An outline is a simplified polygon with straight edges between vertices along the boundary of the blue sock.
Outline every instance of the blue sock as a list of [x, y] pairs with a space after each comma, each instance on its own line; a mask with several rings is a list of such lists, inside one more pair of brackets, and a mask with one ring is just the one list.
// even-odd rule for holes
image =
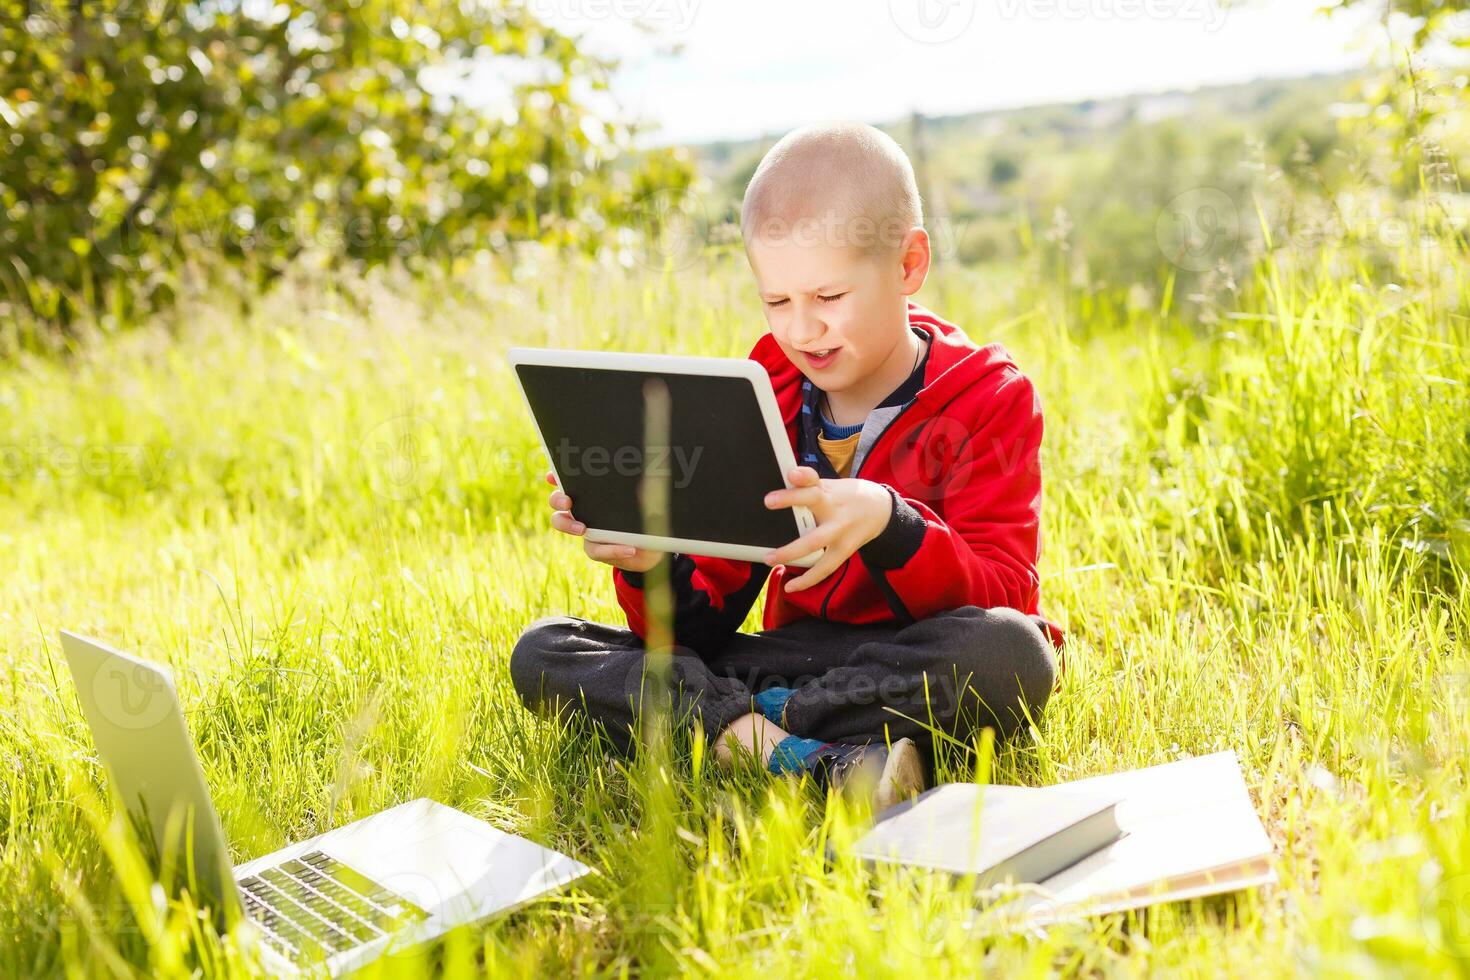
[[776, 745], [766, 768], [772, 773], [778, 775], [805, 770], [804, 759], [812, 752], [821, 748], [825, 744], [819, 740], [804, 738], [797, 736], [789, 736]]
[[760, 713], [768, 719], [780, 724], [786, 703], [793, 693], [793, 689], [782, 687], [771, 687], [754, 695], [753, 700]]

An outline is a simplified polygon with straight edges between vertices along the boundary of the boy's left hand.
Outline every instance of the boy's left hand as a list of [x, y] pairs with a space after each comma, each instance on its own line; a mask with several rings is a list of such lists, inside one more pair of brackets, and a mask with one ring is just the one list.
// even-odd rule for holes
[[816, 564], [785, 585], [786, 592], [797, 592], [821, 582], [860, 548], [879, 535], [887, 525], [893, 510], [892, 497], [883, 486], [868, 480], [852, 478], [822, 479], [813, 468], [802, 466], [789, 471], [791, 487], [767, 493], [765, 503], [770, 510], [805, 505], [819, 523], [813, 531], [765, 555], [767, 564], [774, 565], [790, 562], [823, 547], [826, 551]]

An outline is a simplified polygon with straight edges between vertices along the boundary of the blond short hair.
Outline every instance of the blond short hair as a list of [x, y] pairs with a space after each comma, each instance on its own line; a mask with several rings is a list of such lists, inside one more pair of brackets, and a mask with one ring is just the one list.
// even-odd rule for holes
[[856, 123], [834, 123], [804, 127], [787, 134], [766, 153], [745, 189], [741, 220], [744, 241], [790, 239], [815, 243], [856, 246], [869, 254], [897, 249], [910, 230], [923, 224], [922, 205], [912, 166], [898, 142], [871, 125]]

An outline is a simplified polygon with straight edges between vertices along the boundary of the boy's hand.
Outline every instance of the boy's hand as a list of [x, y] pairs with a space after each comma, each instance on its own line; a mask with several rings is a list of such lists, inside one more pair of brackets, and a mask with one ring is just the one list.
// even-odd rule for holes
[[788, 474], [792, 487], [771, 492], [765, 497], [766, 507], [774, 509], [805, 505], [819, 522], [817, 528], [792, 542], [767, 554], [766, 562], [771, 565], [789, 562], [821, 548], [827, 549], [817, 563], [798, 577], [785, 583], [786, 592], [797, 592], [821, 582], [861, 547], [879, 535], [887, 525], [893, 510], [892, 496], [882, 485], [863, 479], [821, 479], [811, 467], [797, 467]]
[[[591, 542], [584, 538], [583, 543], [584, 552], [592, 559], [629, 572], [646, 572], [653, 568], [662, 557], [662, 553], [620, 544]], [[575, 519], [571, 513], [572, 499], [558, 487], [550, 494], [549, 503], [553, 510], [551, 524], [554, 529], [575, 536], [585, 536], [586, 526]], [[553, 487], [557, 486], [554, 474], [548, 471], [546, 479]]]

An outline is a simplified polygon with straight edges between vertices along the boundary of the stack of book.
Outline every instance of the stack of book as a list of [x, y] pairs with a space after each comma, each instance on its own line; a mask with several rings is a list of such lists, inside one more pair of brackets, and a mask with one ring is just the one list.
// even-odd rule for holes
[[871, 862], [922, 867], [964, 876], [993, 899], [986, 912], [1025, 926], [1234, 891], [1275, 882], [1273, 848], [1252, 805], [1235, 754], [1228, 751], [1147, 768], [1039, 788], [947, 783], [886, 812], [856, 846], [857, 855]]

